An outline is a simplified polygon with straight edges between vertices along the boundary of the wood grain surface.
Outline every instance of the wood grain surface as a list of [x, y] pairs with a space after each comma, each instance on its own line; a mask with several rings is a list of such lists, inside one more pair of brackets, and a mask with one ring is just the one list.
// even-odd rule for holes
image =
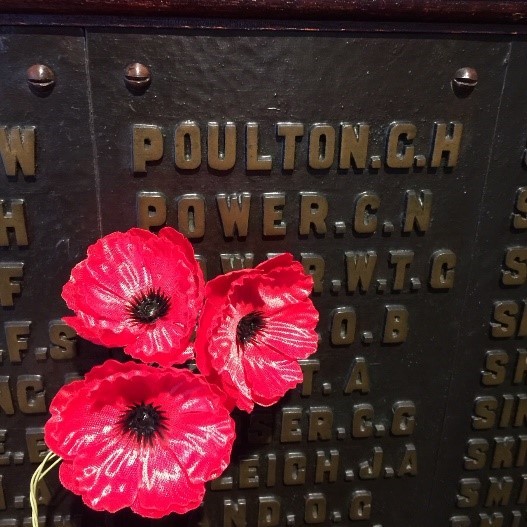
[[459, 22], [463, 23], [520, 24], [527, 22], [527, 0], [322, 0], [0, 0], [0, 13], [48, 13], [78, 15], [86, 14], [95, 15], [118, 15], [206, 17], [252, 18], [259, 19], [266, 18], [312, 20], [365, 20], [419, 22]]

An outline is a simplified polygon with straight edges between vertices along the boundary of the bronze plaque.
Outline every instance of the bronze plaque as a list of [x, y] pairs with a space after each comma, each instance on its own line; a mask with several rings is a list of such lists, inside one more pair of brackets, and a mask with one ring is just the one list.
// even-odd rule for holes
[[[59, 293], [72, 268], [100, 235], [138, 225], [155, 231], [165, 224], [181, 230], [192, 242], [208, 277], [263, 261], [270, 255], [290, 251], [315, 278], [313, 299], [321, 314], [319, 351], [303, 363], [304, 383], [273, 407], [236, 415], [238, 437], [229, 469], [210, 486], [203, 507], [190, 514], [151, 522], [124, 511], [115, 515], [92, 512], [48, 475], [41, 491], [41, 523], [59, 527], [93, 525], [196, 525], [215, 527], [331, 525], [491, 527], [526, 526], [527, 478], [527, 353], [522, 340], [527, 334], [527, 317], [523, 289], [527, 278], [526, 79], [527, 47], [522, 40], [442, 34], [357, 34], [352, 32], [185, 29], [21, 29], [5, 27], [0, 35], [0, 201], [0, 299], [2, 318], [0, 381], [0, 527], [29, 526], [28, 481], [43, 453], [42, 430], [50, 400], [62, 384], [121, 351], [103, 349], [76, 338], [59, 319], [68, 313]], [[28, 67], [45, 64], [55, 76], [51, 86], [28, 85]], [[148, 66], [149, 82], [131, 87], [124, 68], [135, 62]]]

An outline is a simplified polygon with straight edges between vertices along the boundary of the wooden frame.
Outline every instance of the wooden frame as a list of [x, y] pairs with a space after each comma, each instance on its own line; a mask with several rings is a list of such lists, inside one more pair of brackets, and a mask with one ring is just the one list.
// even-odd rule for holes
[[448, 22], [500, 24], [527, 24], [527, 0], [407, 0], [403, 2], [395, 0], [263, 0], [75, 0], [0, 0], [0, 13], [47, 13], [77, 15], [113, 15], [168, 16], [222, 18], [251, 18], [255, 19], [270, 18], [277, 19], [381, 21], [404, 22]]

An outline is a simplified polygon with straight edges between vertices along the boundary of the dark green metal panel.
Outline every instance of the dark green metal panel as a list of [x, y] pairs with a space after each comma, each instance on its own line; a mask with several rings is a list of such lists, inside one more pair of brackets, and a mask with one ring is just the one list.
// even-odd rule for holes
[[[523, 464], [493, 468], [491, 459], [475, 470], [464, 469], [468, 439], [486, 439], [492, 451], [494, 437], [512, 436], [518, 450], [524, 423], [503, 420], [489, 429], [472, 429], [475, 397], [492, 395], [501, 409], [503, 394], [512, 395], [516, 405], [524, 383], [509, 383], [522, 332], [521, 258], [510, 274], [518, 287], [500, 285], [506, 249], [523, 246], [522, 208], [513, 208], [518, 187], [523, 186], [525, 43], [442, 34], [386, 35], [320, 32], [188, 30], [53, 30], [4, 29], [0, 43], [1, 126], [36, 126], [36, 176], [8, 176], [0, 163], [0, 196], [9, 214], [14, 200], [24, 199], [29, 245], [21, 248], [13, 230], [0, 254], [2, 264], [23, 263], [21, 293], [13, 296], [14, 306], [2, 305], [2, 376], [8, 376], [15, 413], [5, 415], [9, 395], [2, 395], [1, 428], [7, 430], [2, 481], [5, 509], [0, 512], [0, 526], [27, 524], [27, 486], [35, 464], [30, 464], [32, 429], [44, 425], [45, 413], [33, 414], [17, 400], [20, 390], [37, 406], [43, 388], [47, 405], [67, 374], [81, 374], [107, 357], [109, 352], [79, 340], [73, 358], [51, 352], [49, 323], [67, 313], [59, 292], [72, 267], [98, 235], [144, 223], [156, 230], [166, 211], [166, 224], [188, 231], [210, 279], [250, 253], [255, 264], [274, 253], [290, 251], [316, 274], [318, 291], [312, 296], [321, 314], [319, 351], [304, 365], [307, 381], [272, 408], [258, 410], [253, 416], [237, 413], [238, 437], [230, 468], [208, 493], [202, 509], [183, 518], [168, 518], [159, 524], [226, 526], [330, 524], [401, 526], [480, 525], [480, 514], [502, 513], [510, 526], [520, 492]], [[89, 512], [50, 477], [50, 503], [41, 509], [50, 523], [60, 525], [68, 515], [74, 524], [150, 524], [125, 512], [114, 516]], [[209, 168], [208, 122], [234, 122], [237, 135], [235, 165], [226, 171]], [[344, 168], [342, 125], [370, 126], [364, 166]], [[493, 338], [489, 332], [495, 300], [519, 301], [512, 339]], [[486, 351], [500, 349], [508, 356], [506, 382], [490, 386], [480, 384]], [[201, 155], [191, 170], [175, 152], [175, 140], [182, 123], [200, 136]], [[33, 64], [47, 64], [55, 73], [55, 85], [46, 92], [28, 88], [25, 71]], [[302, 123], [295, 143], [295, 167], [283, 169], [284, 143], [278, 123]], [[249, 122], [258, 125], [258, 154], [272, 156], [271, 169], [247, 170], [247, 143], [252, 141]], [[353, 290], [352, 260], [366, 252], [377, 261], [370, 281]], [[125, 67], [137, 61], [149, 67], [152, 82], [142, 90], [130, 90], [124, 79]], [[509, 500], [487, 502], [488, 478], [511, 477], [515, 484]], [[141, 130], [160, 132], [157, 153], [142, 172], [134, 171], [133, 163], [152, 146], [138, 139]], [[221, 206], [242, 207], [247, 215], [247, 234], [229, 233]], [[439, 167], [433, 157], [442, 156], [435, 137], [462, 132], [457, 163], [445, 153]], [[477, 86], [454, 92], [450, 83], [462, 66], [477, 70]], [[465, 507], [459, 480], [479, 477], [482, 492], [473, 506]], [[350, 379], [362, 366], [369, 376], [369, 389], [350, 391]], [[197, 147], [187, 139], [186, 156], [193, 161]], [[334, 159], [330, 161], [332, 130], [335, 138]], [[517, 227], [511, 229], [512, 213], [518, 214]], [[419, 219], [410, 222], [412, 203]], [[325, 459], [334, 468], [323, 474]]]

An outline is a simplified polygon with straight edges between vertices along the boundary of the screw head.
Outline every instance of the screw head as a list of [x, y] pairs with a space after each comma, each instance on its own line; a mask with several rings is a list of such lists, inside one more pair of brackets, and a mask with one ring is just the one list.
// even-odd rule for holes
[[466, 97], [473, 91], [476, 86], [478, 82], [478, 76], [477, 72], [474, 68], [470, 67], [464, 67], [457, 70], [452, 81], [452, 88], [455, 94], [459, 97]]
[[150, 70], [146, 65], [139, 63], [131, 63], [125, 68], [124, 77], [125, 83], [127, 87], [131, 90], [136, 91], [140, 91], [146, 89], [150, 85], [151, 79], [151, 74]]
[[55, 83], [55, 75], [52, 69], [46, 65], [42, 64], [34, 64], [27, 69], [27, 81], [30, 88], [35, 91], [40, 92], [50, 91], [53, 87]]

